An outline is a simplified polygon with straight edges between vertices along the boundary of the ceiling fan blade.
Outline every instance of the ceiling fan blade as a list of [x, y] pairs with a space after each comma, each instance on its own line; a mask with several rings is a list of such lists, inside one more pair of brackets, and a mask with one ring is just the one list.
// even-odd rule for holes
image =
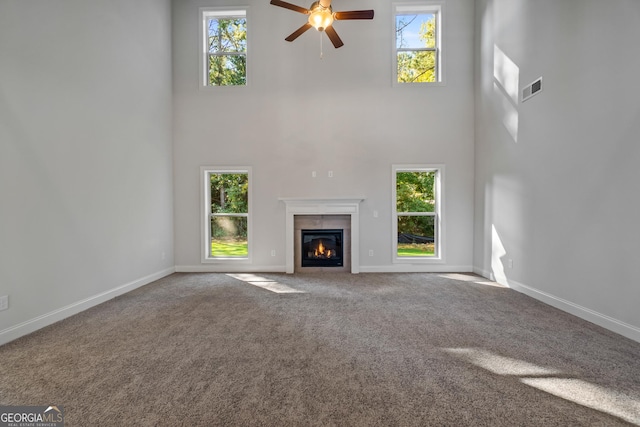
[[293, 41], [309, 29], [312, 28], [311, 24], [307, 23], [305, 23], [305, 24], [295, 31], [292, 34], [285, 38], [285, 40], [291, 42]]
[[270, 4], [281, 7], [298, 12], [304, 14], [308, 14], [311, 12], [307, 9], [299, 6], [280, 0], [270, 0]]
[[334, 29], [331, 25], [327, 27], [324, 30], [331, 41], [335, 48], [338, 48], [344, 45], [344, 44]]
[[374, 10], [361, 10], [357, 11], [352, 11], [334, 12], [334, 19], [339, 20], [344, 20], [367, 19], [373, 19], [374, 15]]

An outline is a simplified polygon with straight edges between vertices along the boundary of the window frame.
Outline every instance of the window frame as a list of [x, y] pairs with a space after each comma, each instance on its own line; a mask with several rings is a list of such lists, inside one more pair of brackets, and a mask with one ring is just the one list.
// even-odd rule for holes
[[[252, 168], [249, 166], [231, 166], [227, 167], [211, 166], [201, 166], [201, 256], [201, 263], [251, 263], [253, 251], [252, 248], [252, 229]], [[211, 213], [211, 197], [210, 178], [211, 174], [220, 174], [223, 173], [233, 173], [237, 174], [244, 173], [248, 174], [247, 203], [247, 209], [249, 211], [245, 214], [233, 214], [232, 216], [242, 216], [247, 218], [247, 249], [248, 253], [246, 257], [216, 257], [211, 255], [211, 219], [215, 214]], [[230, 216], [229, 214], [219, 215], [217, 216]]]
[[[443, 86], [446, 84], [445, 79], [445, 36], [444, 32], [445, 26], [445, 2], [441, 0], [439, 1], [399, 2], [392, 3], [392, 71], [392, 80], [393, 86], [406, 86], [415, 87], [415, 85], [434, 86]], [[434, 13], [436, 16], [436, 48], [415, 48], [397, 49], [397, 43], [396, 20], [397, 15], [414, 14], [423, 14]], [[436, 51], [436, 82], [398, 82], [398, 53], [404, 51]]]
[[[409, 165], [392, 165], [392, 213], [391, 217], [392, 223], [392, 251], [393, 263], [402, 264], [440, 264], [445, 262], [445, 251], [444, 242], [445, 228], [444, 205], [444, 189], [445, 165], [441, 164], [411, 164]], [[432, 172], [435, 171], [436, 175], [434, 184], [435, 198], [435, 203], [434, 212], [397, 212], [397, 172]], [[434, 256], [398, 257], [398, 215], [403, 216], [434, 216], [434, 246], [435, 252]]]
[[[198, 78], [200, 88], [206, 90], [218, 90], [221, 88], [241, 88], [249, 85], [250, 77], [250, 59], [249, 55], [250, 47], [250, 33], [249, 29], [250, 15], [250, 11], [249, 6], [238, 5], [240, 6], [218, 7], [203, 7], [199, 8], [199, 65]], [[243, 16], [246, 20], [247, 31], [246, 38], [246, 49], [244, 53], [246, 65], [245, 85], [227, 85], [221, 86], [208, 84], [208, 61], [210, 54], [208, 51], [208, 38], [207, 25], [208, 19], [214, 16], [218, 18], [229, 18]], [[230, 52], [226, 55], [237, 55], [237, 53]]]

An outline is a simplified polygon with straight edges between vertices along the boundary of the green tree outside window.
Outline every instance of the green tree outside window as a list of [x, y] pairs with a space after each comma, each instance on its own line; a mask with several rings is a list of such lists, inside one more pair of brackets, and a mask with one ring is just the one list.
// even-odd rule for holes
[[207, 35], [207, 84], [211, 86], [221, 86], [246, 85], [247, 74], [246, 70], [247, 32], [247, 17], [221, 17], [219, 18], [209, 18], [206, 25]]
[[396, 176], [396, 205], [398, 238], [397, 245], [397, 257], [424, 257], [435, 256], [437, 234], [436, 187], [437, 171], [397, 171]]
[[210, 185], [210, 221], [211, 257], [248, 257], [248, 199], [249, 177], [247, 173], [211, 173], [209, 177]]
[[[408, 14], [396, 15], [396, 38], [397, 60], [397, 81], [401, 83], [422, 82], [438, 82], [438, 64], [436, 15], [432, 13], [425, 14]], [[418, 35], [414, 34], [417, 29]]]

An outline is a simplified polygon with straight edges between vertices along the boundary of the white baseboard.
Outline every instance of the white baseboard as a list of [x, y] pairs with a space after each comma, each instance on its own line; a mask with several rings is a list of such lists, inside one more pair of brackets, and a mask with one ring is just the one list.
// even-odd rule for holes
[[420, 265], [418, 264], [393, 264], [391, 265], [370, 266], [360, 265], [360, 272], [363, 273], [467, 273], [473, 271], [472, 265], [461, 265], [427, 264]]
[[485, 270], [475, 267], [473, 267], [473, 271], [474, 273], [486, 278], [490, 280], [494, 280], [493, 274], [489, 271]]
[[[286, 273], [286, 266], [282, 265], [257, 266], [249, 264], [244, 265], [240, 264], [232, 266], [228, 264], [221, 265], [211, 264], [205, 265], [182, 265], [176, 266], [176, 272], [191, 273]], [[399, 264], [395, 265], [371, 266], [360, 265], [360, 273], [388, 273], [419, 272], [432, 273], [454, 272], [459, 273], [470, 272], [473, 270], [472, 266], [430, 265], [404, 264]]]
[[239, 264], [235, 265], [225, 264], [205, 264], [201, 265], [179, 265], [175, 267], [175, 272], [186, 273], [283, 273], [287, 270], [285, 265], [274, 265], [262, 266], [250, 264]]
[[[626, 337], [635, 341], [640, 342], [640, 328], [574, 303], [551, 294], [523, 284], [513, 280], [507, 279], [510, 288], [566, 312]], [[493, 275], [489, 272], [475, 267], [472, 271], [493, 281]]]
[[2, 345], [43, 328], [66, 318], [79, 313], [109, 300], [167, 276], [175, 272], [175, 268], [172, 267], [153, 274], [149, 275], [109, 290], [50, 312], [10, 327], [0, 331], [0, 345]]

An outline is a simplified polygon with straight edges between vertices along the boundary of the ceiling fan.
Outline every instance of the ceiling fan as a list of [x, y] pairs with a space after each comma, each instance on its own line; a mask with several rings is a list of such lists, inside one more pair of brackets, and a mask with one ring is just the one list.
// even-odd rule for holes
[[293, 41], [309, 29], [313, 27], [320, 31], [324, 31], [336, 49], [344, 45], [344, 44], [336, 32], [332, 25], [334, 20], [374, 19], [374, 10], [363, 10], [353, 11], [333, 12], [331, 5], [331, 0], [320, 0], [314, 1], [308, 9], [280, 0], [271, 0], [270, 4], [308, 15], [308, 22], [303, 25], [286, 38], [284, 40], [291, 42]]

